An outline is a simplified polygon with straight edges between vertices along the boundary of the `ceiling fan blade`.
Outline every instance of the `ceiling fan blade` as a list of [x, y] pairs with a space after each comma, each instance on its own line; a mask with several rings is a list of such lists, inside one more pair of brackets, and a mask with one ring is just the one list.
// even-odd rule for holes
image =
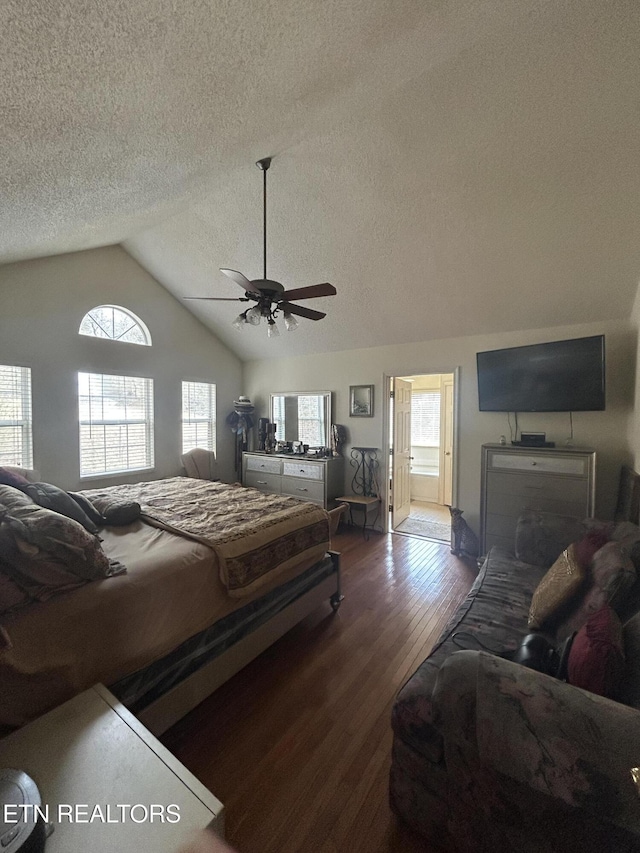
[[245, 290], [261, 295], [260, 289], [241, 272], [225, 268], [221, 268], [220, 271], [226, 275]]
[[279, 302], [277, 307], [289, 313], [313, 320], [319, 320], [326, 317], [326, 313], [321, 312], [301, 306], [294, 305], [288, 302]]
[[181, 297], [185, 300], [192, 300], [215, 301], [249, 301], [241, 297], [233, 298], [229, 298], [207, 297], [197, 297], [187, 296], [185, 297]]
[[333, 295], [337, 294], [336, 288], [328, 282], [320, 284], [291, 290], [286, 290], [278, 295], [278, 300], [303, 299]]

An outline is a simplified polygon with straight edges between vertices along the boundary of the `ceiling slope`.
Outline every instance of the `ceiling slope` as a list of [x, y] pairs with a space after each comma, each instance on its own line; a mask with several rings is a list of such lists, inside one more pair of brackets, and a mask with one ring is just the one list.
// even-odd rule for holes
[[304, 303], [329, 315], [318, 323], [302, 320], [298, 330], [267, 341], [265, 327], [235, 330], [230, 326], [242, 303], [184, 303], [245, 360], [622, 317], [630, 312], [640, 269], [640, 166], [638, 162], [640, 67], [640, 10], [635, 0], [473, 2], [276, 0], [259, 4], [242, 0], [180, 4], [162, 0], [99, 4], [9, 0], [0, 8], [0, 142], [0, 263], [119, 242], [175, 296], [237, 296], [241, 292], [218, 271], [222, 266], [261, 276], [261, 177], [253, 161], [273, 154], [269, 179], [269, 275], [291, 289], [330, 280], [339, 295]]

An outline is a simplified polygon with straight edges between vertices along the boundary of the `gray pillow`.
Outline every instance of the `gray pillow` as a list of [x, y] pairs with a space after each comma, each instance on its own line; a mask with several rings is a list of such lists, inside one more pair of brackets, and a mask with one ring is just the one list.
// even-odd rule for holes
[[35, 503], [42, 507], [61, 514], [78, 522], [87, 530], [92, 533], [97, 533], [98, 528], [79, 505], [67, 492], [52, 484], [38, 482], [23, 486], [21, 490], [32, 498]]

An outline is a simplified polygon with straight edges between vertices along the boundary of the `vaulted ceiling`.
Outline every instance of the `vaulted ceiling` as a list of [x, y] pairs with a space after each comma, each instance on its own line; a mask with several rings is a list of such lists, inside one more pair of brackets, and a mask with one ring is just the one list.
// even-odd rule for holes
[[173, 0], [3, 0], [0, 13], [0, 263], [119, 243], [176, 296], [242, 296], [240, 289], [218, 271], [222, 265], [261, 277], [261, 176], [253, 161], [272, 154], [269, 176], [269, 275], [291, 288], [330, 280], [339, 295], [303, 303], [328, 313], [320, 322], [301, 320], [299, 330], [268, 341], [264, 326], [236, 331], [230, 326], [242, 303], [184, 303], [243, 359], [281, 356], [623, 317], [630, 311], [640, 273], [640, 7], [636, 0], [192, 0], [180, 3]]

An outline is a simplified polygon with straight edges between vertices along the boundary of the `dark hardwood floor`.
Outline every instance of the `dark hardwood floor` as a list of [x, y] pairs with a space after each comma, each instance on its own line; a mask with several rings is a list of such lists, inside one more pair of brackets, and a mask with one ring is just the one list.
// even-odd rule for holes
[[315, 853], [397, 851], [425, 851], [424, 845], [395, 819], [388, 805], [387, 788], [391, 744], [390, 713], [396, 692], [429, 651], [455, 607], [466, 594], [475, 576], [475, 567], [451, 555], [447, 546], [401, 535], [373, 535], [368, 543], [353, 529], [334, 537], [333, 548], [342, 552], [344, 603], [335, 617], [327, 604], [308, 617], [166, 733], [162, 741], [226, 806], [226, 839], [242, 853]]

